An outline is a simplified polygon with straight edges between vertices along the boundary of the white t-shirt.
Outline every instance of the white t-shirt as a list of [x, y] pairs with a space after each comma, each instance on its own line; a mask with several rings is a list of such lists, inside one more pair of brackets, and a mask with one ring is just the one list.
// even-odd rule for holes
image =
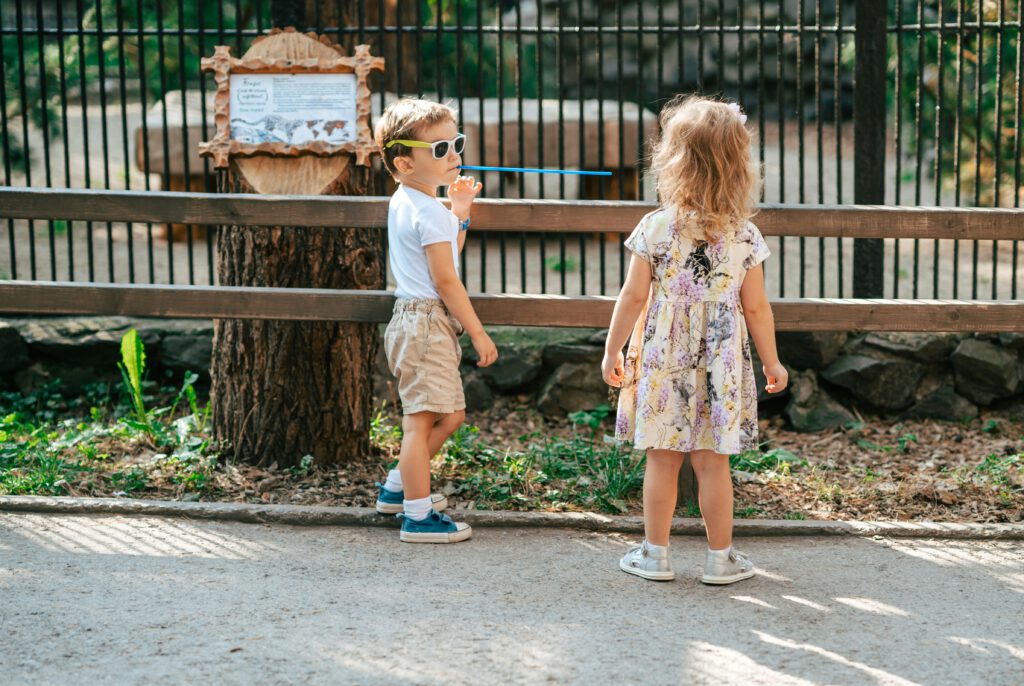
[[458, 243], [459, 219], [435, 197], [400, 184], [390, 200], [388, 220], [389, 264], [396, 283], [396, 297], [414, 299], [440, 298], [431, 277], [425, 252], [425, 246], [450, 241], [455, 269], [459, 274], [459, 254]]

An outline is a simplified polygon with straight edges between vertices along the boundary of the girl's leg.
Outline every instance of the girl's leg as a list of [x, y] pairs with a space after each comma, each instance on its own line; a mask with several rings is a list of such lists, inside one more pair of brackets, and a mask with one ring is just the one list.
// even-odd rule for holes
[[704, 520], [710, 549], [717, 550], [728, 548], [732, 543], [733, 491], [728, 456], [708, 450], [691, 452], [692, 465], [698, 482], [700, 511]]
[[430, 497], [430, 460], [433, 454], [429, 452], [430, 438], [438, 415], [431, 412], [420, 412], [403, 416], [402, 424], [403, 434], [398, 467], [400, 471], [406, 500], [415, 500]]
[[437, 454], [443, 444], [465, 421], [465, 411], [461, 410], [450, 414], [442, 415], [435, 425], [432, 427], [428, 441], [427, 449], [431, 458]]
[[684, 453], [667, 450], [647, 450], [647, 456], [643, 490], [645, 533], [648, 543], [659, 546], [668, 546], [672, 518], [675, 510], [678, 488], [678, 474], [684, 458]]

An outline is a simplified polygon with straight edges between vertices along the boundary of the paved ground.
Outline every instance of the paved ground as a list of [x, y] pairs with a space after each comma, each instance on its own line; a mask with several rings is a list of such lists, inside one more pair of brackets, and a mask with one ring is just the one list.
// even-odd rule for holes
[[694, 536], [673, 539], [672, 554], [680, 579], [660, 585], [620, 573], [616, 561], [628, 541], [623, 536], [547, 529], [480, 529], [473, 541], [455, 546], [399, 545], [396, 532], [380, 528], [261, 525], [149, 517], [0, 514], [0, 681], [7, 683], [351, 683], [355, 684], [552, 683], [836, 683], [1024, 683], [1024, 546], [1018, 541], [943, 541], [854, 538], [759, 538], [743, 540], [741, 547], [759, 564], [759, 577], [731, 587], [707, 589], [695, 581], [705, 543]]

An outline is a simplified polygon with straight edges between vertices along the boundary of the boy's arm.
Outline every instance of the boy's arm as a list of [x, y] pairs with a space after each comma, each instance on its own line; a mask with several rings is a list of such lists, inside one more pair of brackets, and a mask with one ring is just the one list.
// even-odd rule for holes
[[[451, 210], [458, 218], [460, 222], [470, 218], [471, 206], [473, 201], [482, 189], [482, 183], [477, 183], [472, 176], [460, 176], [448, 187], [448, 197], [450, 201]], [[460, 254], [465, 246], [467, 232], [461, 230], [458, 235], [458, 247]]]
[[479, 356], [478, 366], [485, 367], [497, 360], [498, 355], [496, 347], [484, 330], [465, 289], [456, 272], [449, 242], [440, 242], [430, 244], [424, 247], [432, 280], [442, 300], [452, 315], [460, 322], [472, 341], [473, 345]]

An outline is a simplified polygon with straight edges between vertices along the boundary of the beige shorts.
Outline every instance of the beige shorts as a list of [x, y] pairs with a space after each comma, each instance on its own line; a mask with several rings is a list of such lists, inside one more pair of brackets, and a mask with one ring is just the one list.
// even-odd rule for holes
[[447, 414], [466, 409], [463, 388], [459, 370], [462, 354], [458, 339], [463, 330], [459, 322], [452, 317], [440, 300], [426, 299], [397, 299], [392, 318], [384, 334], [385, 351], [390, 371], [398, 379], [398, 391], [403, 407], [403, 415], [427, 411], [443, 414]]

